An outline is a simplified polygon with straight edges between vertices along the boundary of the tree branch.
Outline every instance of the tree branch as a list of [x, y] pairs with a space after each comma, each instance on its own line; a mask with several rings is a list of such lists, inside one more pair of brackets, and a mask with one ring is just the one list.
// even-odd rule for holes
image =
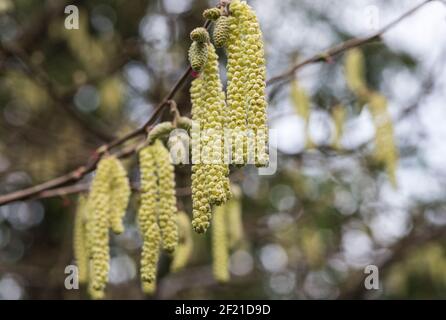
[[286, 82], [293, 78], [296, 71], [307, 65], [322, 62], [330, 61], [330, 59], [353, 48], [355, 48], [375, 41], [380, 40], [381, 36], [402, 21], [429, 3], [438, 0], [425, 0], [425, 1], [406, 12], [401, 16], [378, 31], [366, 37], [350, 39], [331, 48], [324, 52], [315, 55], [298, 63], [282, 74], [270, 78], [267, 82], [268, 86], [282, 81]]

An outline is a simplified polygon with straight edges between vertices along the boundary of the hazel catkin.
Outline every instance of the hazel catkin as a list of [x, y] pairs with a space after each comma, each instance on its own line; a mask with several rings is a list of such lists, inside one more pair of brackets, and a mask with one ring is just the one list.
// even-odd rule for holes
[[114, 161], [112, 157], [101, 159], [97, 166], [96, 174], [93, 180], [89, 197], [89, 212], [87, 220], [88, 239], [90, 250], [90, 257], [91, 261], [90, 266], [89, 293], [95, 299], [103, 297], [105, 288], [108, 278], [110, 254], [109, 253], [109, 215], [110, 193], [110, 180], [114, 166]]
[[218, 8], [208, 8], [210, 9], [205, 9], [203, 13], [203, 17], [206, 19], [213, 21], [217, 20], [221, 15], [221, 10]]
[[162, 241], [163, 249], [171, 253], [175, 250], [178, 242], [178, 235], [177, 224], [175, 216], [177, 211], [176, 202], [174, 168], [172, 164], [169, 152], [160, 140], [156, 140], [154, 144], [154, 150], [155, 162], [158, 174], [158, 192], [159, 196], [158, 215], [158, 221], [162, 236]]
[[153, 223], [148, 229], [146, 233], [143, 236], [144, 239], [143, 244], [141, 258], [141, 280], [143, 284], [143, 289], [146, 284], [153, 284], [156, 280], [157, 266], [159, 258], [159, 252], [161, 240], [161, 236], [160, 229], [157, 223]]
[[112, 156], [112, 180], [110, 184], [110, 223], [112, 231], [118, 234], [122, 233], [124, 231], [123, 218], [125, 214], [128, 204], [131, 192], [130, 184], [127, 177], [127, 173], [121, 162], [116, 158]]
[[226, 16], [221, 16], [216, 20], [214, 28], [213, 35], [214, 43], [217, 48], [220, 48], [225, 46], [227, 42], [229, 37], [230, 19]]
[[193, 246], [193, 242], [191, 230], [190, 225], [190, 220], [187, 214], [181, 211], [177, 215], [177, 220], [179, 232], [179, 243], [174, 255], [171, 265], [171, 271], [176, 272], [184, 268], [188, 262], [190, 257], [192, 253]]
[[73, 238], [73, 248], [75, 260], [78, 268], [78, 278], [80, 283], [86, 283], [88, 279], [89, 260], [85, 228], [85, 220], [87, 212], [87, 198], [81, 194], [78, 199], [77, 207], [75, 215], [74, 227]]
[[140, 205], [138, 211], [138, 224], [142, 235], [144, 235], [152, 224], [157, 222], [158, 208], [158, 180], [156, 171], [156, 167], [154, 151], [154, 145], [149, 145], [141, 150], [139, 153], [140, 181], [141, 188], [140, 197]]
[[191, 44], [188, 54], [189, 58], [189, 61], [193, 70], [197, 72], [201, 72], [205, 65], [207, 61], [207, 48], [206, 43], [202, 43], [195, 41]]
[[209, 202], [208, 189], [206, 183], [206, 174], [205, 165], [202, 161], [201, 156], [201, 151], [203, 146], [201, 142], [201, 127], [205, 111], [205, 102], [202, 96], [204, 82], [201, 74], [200, 76], [192, 81], [190, 91], [192, 106], [191, 114], [192, 112], [193, 125], [191, 130], [192, 152], [192, 174], [191, 178], [192, 184], [191, 188], [192, 194], [192, 198], [193, 216], [192, 225], [195, 231], [199, 233], [202, 233], [206, 231], [210, 223], [211, 215], [211, 207]]
[[224, 206], [217, 206], [215, 209], [213, 222], [212, 229], [212, 245], [213, 267], [213, 274], [215, 279], [219, 282], [223, 283], [229, 281], [229, 272], [228, 267], [229, 259], [228, 244], [226, 227], [226, 211]]
[[200, 27], [196, 28], [190, 33], [190, 39], [193, 41], [200, 43], [208, 43], [210, 40], [208, 30], [207, 32], [206, 28]]

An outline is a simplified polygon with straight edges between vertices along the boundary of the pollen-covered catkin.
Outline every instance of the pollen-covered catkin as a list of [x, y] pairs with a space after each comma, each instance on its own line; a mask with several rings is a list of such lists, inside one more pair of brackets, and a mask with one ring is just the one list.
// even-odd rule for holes
[[114, 159], [110, 157], [108, 158], [103, 158], [98, 164], [95, 176], [91, 187], [88, 206], [90, 211], [88, 215], [87, 224], [91, 260], [90, 267], [89, 293], [94, 299], [103, 298], [106, 285], [108, 278], [110, 254], [109, 253], [109, 230], [110, 180], [114, 166]]
[[206, 165], [207, 171], [207, 177], [209, 192], [210, 203], [217, 205], [224, 203], [228, 197], [225, 187], [225, 181], [229, 172], [228, 165], [223, 163], [224, 145], [224, 130], [226, 115], [226, 109], [225, 98], [218, 70], [218, 57], [212, 44], [208, 44], [208, 61], [203, 72], [203, 97], [207, 110], [203, 114], [202, 121], [203, 125], [202, 130], [202, 144], [204, 149], [202, 153], [202, 157]]
[[335, 129], [333, 140], [333, 147], [336, 149], [341, 149], [341, 140], [343, 133], [343, 128], [346, 115], [345, 107], [340, 104], [338, 104], [333, 107], [331, 112], [332, 114], [332, 118], [334, 123]]
[[163, 249], [171, 253], [174, 251], [178, 243], [178, 234], [176, 218], [175, 216], [177, 211], [176, 200], [174, 167], [171, 161], [170, 154], [169, 152], [160, 140], [155, 140], [154, 147], [155, 162], [158, 174], [159, 204], [159, 210], [158, 221], [162, 236], [162, 241]]
[[157, 223], [153, 223], [148, 229], [144, 236], [141, 258], [141, 268], [140, 272], [141, 280], [143, 284], [143, 290], [146, 283], [154, 283], [156, 280], [157, 267], [159, 258], [159, 253], [161, 241], [161, 236], [160, 229]]
[[155, 147], [153, 145], [149, 145], [141, 150], [139, 153], [140, 181], [141, 186], [140, 201], [140, 205], [138, 211], [138, 224], [142, 235], [144, 235], [152, 224], [157, 222], [158, 198], [158, 180], [156, 170], [155, 156], [153, 151]]
[[224, 206], [217, 206], [215, 209], [212, 228], [212, 244], [213, 266], [213, 274], [215, 279], [219, 282], [223, 283], [228, 281], [230, 276], [229, 275], [228, 265], [229, 259], [229, 255], [226, 226], [226, 211]]
[[73, 238], [73, 248], [75, 259], [78, 269], [78, 278], [80, 283], [86, 283], [88, 279], [89, 258], [87, 248], [85, 228], [85, 222], [87, 206], [87, 198], [81, 194], [78, 199], [77, 207], [75, 215], [74, 227]]
[[200, 43], [202, 42], [193, 41], [189, 49], [188, 55], [189, 57], [189, 61], [193, 70], [197, 72], [201, 72], [204, 67], [206, 63], [208, 58], [207, 53], [207, 47], [206, 43]]
[[364, 57], [360, 49], [355, 48], [350, 50], [346, 53], [345, 64], [345, 72], [347, 84], [350, 89], [361, 99], [364, 99], [368, 92], [367, 84], [365, 77], [365, 66]]
[[188, 262], [192, 252], [193, 248], [193, 242], [191, 230], [189, 217], [186, 213], [181, 211], [177, 215], [177, 220], [179, 232], [179, 243], [174, 255], [171, 265], [171, 271], [176, 272], [184, 268]]
[[240, 19], [241, 23], [242, 34], [244, 34], [242, 44], [244, 48], [244, 56], [246, 79], [246, 87], [248, 110], [247, 118], [248, 124], [248, 129], [252, 131], [257, 139], [255, 151], [256, 156], [255, 161], [257, 166], [265, 166], [268, 162], [268, 156], [265, 149], [267, 141], [268, 131], [266, 111], [267, 105], [265, 92], [266, 82], [266, 67], [264, 53], [262, 33], [254, 10], [246, 3], [237, 0], [231, 4], [231, 10], [234, 10], [234, 15]]
[[226, 16], [221, 16], [216, 20], [213, 33], [213, 37], [215, 46], [218, 48], [225, 46], [228, 40], [229, 36], [230, 19]]
[[125, 214], [128, 204], [131, 192], [130, 184], [127, 177], [127, 173], [121, 162], [115, 157], [110, 157], [113, 166], [112, 171], [112, 179], [110, 187], [110, 223], [112, 231], [118, 234], [122, 233], [124, 231], [123, 218]]
[[[231, 16], [229, 20], [229, 38], [227, 42], [228, 66], [228, 104], [231, 114], [230, 127], [233, 131], [232, 148], [233, 155], [232, 161], [237, 164], [243, 164], [252, 157], [248, 153], [248, 149], [255, 152], [255, 162], [257, 166], [266, 166], [268, 162], [268, 156], [266, 147], [268, 143], [268, 132], [266, 112], [267, 105], [265, 93], [266, 81], [265, 83], [266, 70], [262, 34], [255, 13], [249, 5], [238, 0], [233, 0], [229, 5]], [[247, 140], [248, 135], [254, 135], [256, 144], [252, 147], [252, 142]]]
[[194, 41], [201, 43], [208, 43], [210, 40], [209, 34], [206, 28], [200, 27], [196, 28], [190, 33], [190, 38], [193, 42]]
[[195, 231], [199, 233], [204, 233], [209, 226], [211, 217], [211, 207], [209, 202], [208, 189], [206, 183], [206, 174], [205, 165], [202, 161], [201, 156], [202, 145], [201, 140], [201, 130], [204, 114], [206, 110], [205, 102], [202, 96], [204, 89], [204, 84], [203, 77], [201, 74], [199, 77], [193, 80], [190, 91], [192, 107], [191, 114], [192, 112], [193, 125], [191, 130], [192, 150], [192, 174], [191, 178], [192, 184], [192, 198], [193, 216], [192, 225]]
[[376, 92], [371, 92], [368, 103], [368, 108], [372, 116], [376, 128], [375, 139], [375, 151], [374, 151], [376, 160], [384, 164], [390, 181], [395, 188], [397, 185], [397, 180], [396, 173], [399, 155], [398, 156], [398, 151], [394, 141], [394, 131], [390, 115], [387, 108], [388, 105], [386, 97]]
[[228, 127], [231, 132], [231, 144], [232, 148], [231, 153], [231, 163], [236, 164], [244, 164], [247, 157], [246, 152], [246, 143], [245, 134], [247, 131], [247, 119], [245, 77], [245, 65], [240, 28], [240, 20], [233, 16], [229, 16], [229, 37], [227, 43], [227, 76], [228, 80], [227, 89], [227, 101], [229, 112], [229, 120]]
[[204, 18], [210, 20], [214, 21], [218, 19], [221, 15], [221, 10], [218, 8], [211, 8], [204, 10], [203, 15]]

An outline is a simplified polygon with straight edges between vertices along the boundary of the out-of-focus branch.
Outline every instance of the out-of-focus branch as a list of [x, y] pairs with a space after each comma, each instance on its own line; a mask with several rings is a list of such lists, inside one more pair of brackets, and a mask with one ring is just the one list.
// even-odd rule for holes
[[295, 72], [305, 66], [316, 63], [330, 61], [334, 57], [349, 50], [350, 49], [362, 46], [372, 42], [380, 40], [381, 36], [392, 28], [427, 4], [437, 0], [425, 0], [425, 1], [406, 12], [401, 16], [376, 32], [366, 37], [350, 39], [331, 48], [324, 52], [315, 55], [296, 64], [282, 74], [272, 77], [267, 81], [267, 85], [272, 85], [280, 82], [285, 83], [294, 77]]
[[63, 96], [59, 93], [54, 84], [45, 72], [38, 66], [32, 63], [26, 53], [20, 48], [12, 44], [0, 44], [0, 50], [3, 52], [20, 60], [23, 64], [29, 77], [44, 88], [53, 101], [59, 106], [63, 108], [66, 113], [70, 116], [84, 129], [95, 137], [99, 138], [102, 141], [109, 141], [113, 139], [106, 128], [106, 126], [96, 121], [93, 123], [79, 112], [71, 102], [73, 96]]
[[[381, 278], [395, 263], [400, 261], [406, 257], [411, 251], [432, 241], [446, 239], [446, 227], [432, 227], [421, 230], [418, 227], [414, 226], [410, 233], [399, 241], [393, 246], [390, 248], [391, 254], [381, 261], [374, 264], [378, 266], [379, 273]], [[358, 299], [363, 298], [367, 292], [364, 286], [364, 279], [366, 275], [361, 270], [350, 276], [347, 284], [341, 291], [339, 299]]]
[[[83, 192], [87, 192], [90, 187], [90, 183], [78, 183], [77, 184], [44, 191], [36, 195], [31, 199], [40, 199], [56, 197], [61, 197]], [[186, 196], [191, 194], [191, 190], [190, 187], [182, 187], [180, 188], [176, 188], [176, 196]], [[140, 185], [137, 183], [132, 183], [131, 186], [132, 190], [138, 192], [140, 191]]]

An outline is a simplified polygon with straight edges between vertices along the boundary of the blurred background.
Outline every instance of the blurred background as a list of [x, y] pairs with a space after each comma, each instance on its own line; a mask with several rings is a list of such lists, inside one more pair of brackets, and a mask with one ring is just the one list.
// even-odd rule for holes
[[[382, 40], [361, 47], [365, 58], [367, 85], [387, 98], [394, 134], [386, 137], [388, 145], [395, 145], [399, 154], [393, 184], [384, 167], [373, 161], [376, 129], [369, 110], [361, 105], [346, 84], [343, 55], [300, 69], [291, 82], [280, 82], [268, 87], [270, 128], [275, 130], [279, 169], [273, 176], [259, 176], [254, 166], [233, 171], [233, 179], [243, 190], [244, 242], [230, 254], [231, 282], [218, 285], [212, 277], [210, 236], [194, 236], [194, 254], [187, 268], [175, 275], [168, 272], [169, 257], [162, 256], [156, 299], [223, 299], [228, 298], [301, 299], [446, 298], [446, 127], [446, 5], [438, 0], [431, 2], [384, 34]], [[101, 143], [129, 132], [144, 123], [186, 68], [190, 31], [203, 23], [201, 12], [218, 1], [192, 0], [107, 0], [73, 1], [0, 0], [0, 41], [15, 48], [17, 55], [0, 49], [0, 195], [54, 178], [82, 165]], [[11, 203], [0, 207], [0, 299], [88, 299], [84, 290], [68, 290], [64, 288], [65, 266], [73, 263], [72, 233], [76, 194]], [[255, 0], [247, 2], [256, 10], [264, 35], [267, 60], [267, 79], [283, 73], [295, 63], [350, 38], [371, 34], [422, 1], [372, 0], [351, 1], [331, 0]], [[137, 200], [135, 195], [127, 214], [125, 234], [111, 238], [111, 268], [107, 299], [143, 299], [138, 272], [141, 240], [134, 222]], [[64, 7], [70, 4], [79, 6], [79, 30], [64, 29]], [[375, 264], [379, 271], [379, 290], [365, 290], [364, 267]], [[182, 114], [189, 115], [189, 81], [175, 97]], [[190, 166], [177, 167], [177, 187], [185, 189], [190, 185]], [[124, 160], [132, 180], [137, 182], [138, 170], [135, 156]], [[186, 192], [178, 198], [180, 206], [190, 213], [190, 196]], [[341, 118], [334, 117], [334, 106], [342, 105]], [[219, 50], [224, 78], [224, 52]], [[90, 182], [91, 174], [80, 182]]]

